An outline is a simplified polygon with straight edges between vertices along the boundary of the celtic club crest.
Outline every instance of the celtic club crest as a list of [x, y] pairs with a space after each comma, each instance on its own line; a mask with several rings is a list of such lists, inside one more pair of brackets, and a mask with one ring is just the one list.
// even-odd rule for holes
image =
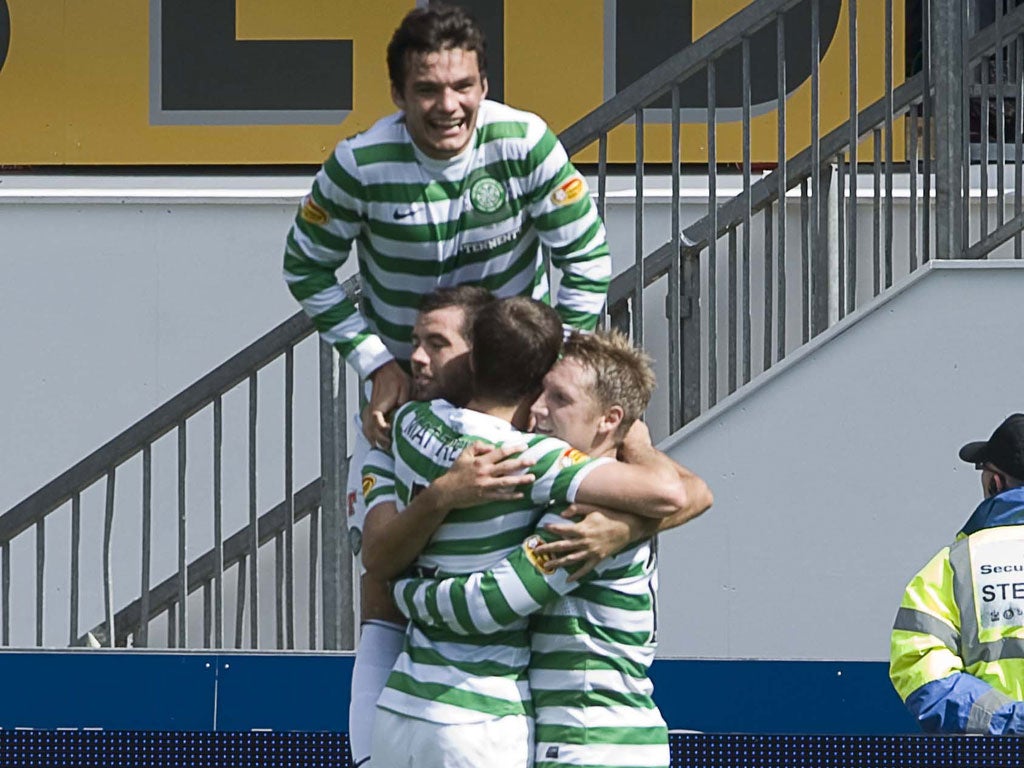
[[505, 202], [505, 191], [503, 186], [492, 177], [485, 176], [476, 180], [472, 185], [469, 193], [471, 203], [476, 210], [482, 213], [489, 214], [498, 211]]

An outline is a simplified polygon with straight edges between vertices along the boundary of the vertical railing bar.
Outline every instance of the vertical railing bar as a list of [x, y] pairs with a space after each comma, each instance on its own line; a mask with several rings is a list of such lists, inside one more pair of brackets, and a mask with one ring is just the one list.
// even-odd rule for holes
[[884, 56], [885, 100], [884, 136], [885, 146], [885, 206], [884, 210], [885, 222], [884, 256], [885, 260], [885, 287], [891, 287], [893, 280], [893, 33], [893, 0], [885, 0], [885, 52]]
[[681, 183], [680, 172], [680, 107], [680, 90], [677, 83], [671, 90], [672, 123], [671, 128], [671, 156], [672, 168], [671, 191], [671, 230], [672, 258], [669, 271], [668, 304], [669, 334], [669, 402], [670, 428], [673, 433], [681, 428], [683, 419], [682, 411], [681, 310], [681, 277], [680, 192]]
[[321, 476], [323, 481], [320, 526], [321, 555], [322, 647], [326, 650], [337, 650], [354, 647], [354, 615], [351, 552], [345, 532], [347, 521], [343, 491], [348, 461], [345, 399], [347, 390], [345, 364], [330, 345], [320, 339], [318, 348], [319, 374], [320, 455]]
[[104, 601], [106, 625], [108, 634], [107, 643], [109, 647], [115, 647], [116, 633], [114, 622], [114, 607], [112, 565], [112, 528], [114, 512], [115, 492], [115, 475], [116, 469], [112, 467], [106, 474], [106, 493], [103, 538], [103, 567]]
[[999, 0], [996, 4], [996, 17], [995, 21], [997, 42], [995, 54], [996, 70], [996, 111], [998, 118], [996, 127], [997, 141], [996, 149], [997, 155], [997, 203], [996, 208], [997, 226], [1001, 226], [1005, 219], [1004, 213], [1005, 179], [1004, 169], [1005, 161], [1005, 101], [1004, 90], [1005, 86], [1004, 69], [1005, 64], [1002, 25], [1003, 27], [1003, 1]]
[[[766, 371], [772, 366], [772, 358], [773, 294], [772, 287], [774, 274], [773, 257], [774, 234], [773, 229], [773, 218], [775, 213], [770, 204], [764, 211], [764, 302], [763, 325], [763, 345], [762, 368]], [[776, 202], [780, 206], [784, 204], [784, 196]]]
[[152, 546], [152, 444], [148, 442], [142, 449], [142, 528], [141, 532], [142, 548], [140, 583], [140, 615], [135, 642], [138, 647], [147, 647], [150, 616], [150, 597]]
[[857, 0], [848, 0], [850, 73], [849, 84], [849, 213], [847, 219], [846, 249], [847, 253], [846, 279], [847, 283], [845, 294], [847, 313], [853, 312], [856, 307], [858, 254], [857, 242], [858, 200], [858, 181], [859, 165], [858, 160], [859, 140], [859, 94], [858, 49]]
[[716, 114], [717, 102], [717, 67], [714, 59], [707, 63], [707, 119], [708, 177], [709, 190], [708, 195], [708, 301], [709, 323], [708, 348], [708, 378], [709, 408], [717, 404], [717, 374], [718, 362], [717, 349], [718, 345], [717, 332], [717, 231], [718, 227], [717, 182]]
[[776, 22], [777, 106], [777, 155], [779, 180], [778, 197], [778, 270], [776, 291], [778, 298], [778, 314], [776, 324], [776, 363], [785, 356], [786, 340], [786, 277], [787, 193], [789, 186], [787, 162], [786, 94], [785, 22], [784, 14], [778, 14]]
[[837, 316], [841, 320], [846, 314], [846, 292], [848, 287], [846, 281], [846, 264], [847, 266], [845, 229], [846, 213], [846, 175], [844, 152], [839, 152], [835, 159], [836, 172], [837, 176], [836, 190], [837, 198], [836, 202], [837, 220], [837, 255], [838, 279]]
[[917, 104], [910, 106], [906, 121], [908, 127], [907, 138], [909, 144], [908, 153], [908, 164], [910, 191], [909, 210], [909, 272], [917, 270], [917, 243], [918, 231], [917, 227], [918, 211], [918, 161], [917, 157], [918, 137]]
[[237, 568], [238, 573], [237, 578], [235, 613], [235, 632], [234, 649], [241, 649], [243, 644], [244, 634], [244, 625], [246, 601], [247, 563], [249, 557], [243, 553], [238, 561]]
[[10, 566], [10, 561], [11, 557], [9, 540], [5, 540], [2, 545], [2, 566], [0, 566], [0, 581], [2, 581], [2, 606], [3, 614], [2, 637], [2, 644], [6, 647], [10, 646], [10, 585], [11, 581]]
[[738, 388], [739, 367], [739, 318], [738, 287], [739, 281], [737, 251], [738, 253], [736, 228], [730, 228], [728, 232], [728, 248], [727, 291], [728, 321], [727, 325], [728, 349], [727, 387], [730, 394]]
[[205, 580], [202, 587], [203, 599], [203, 648], [211, 649], [213, 622], [213, 609], [212, 580]]
[[[607, 133], [601, 133], [598, 138], [598, 179], [597, 210], [602, 221], [606, 221], [607, 175]], [[605, 328], [610, 327], [607, 302], [602, 309], [599, 321], [600, 327]]]
[[961, 45], [961, 60], [963, 64], [960, 74], [960, 85], [962, 109], [960, 130], [961, 138], [960, 174], [961, 178], [960, 212], [961, 226], [960, 238], [957, 240], [960, 251], [950, 253], [948, 258], [957, 259], [970, 244], [970, 130], [970, 97], [971, 88], [968, 82], [968, 74], [971, 70], [967, 43], [970, 36], [969, 26], [968, 3], [962, 2], [959, 7], [961, 20], [959, 40]]
[[308, 646], [311, 651], [319, 648], [318, 637], [319, 624], [318, 619], [318, 578], [320, 557], [319, 542], [319, 507], [314, 507], [308, 516], [309, 526], [309, 563], [308, 568], [309, 582], [308, 605]]
[[285, 620], [284, 599], [283, 595], [285, 585], [284, 570], [285, 566], [284, 539], [282, 532], [274, 536], [275, 564], [275, 587], [274, 592], [275, 614], [275, 640], [277, 649], [283, 649], [285, 640]]
[[249, 530], [250, 534], [249, 551], [249, 562], [250, 646], [254, 649], [259, 648], [258, 583], [258, 551], [259, 543], [257, 493], [257, 421], [258, 387], [257, 373], [253, 372], [249, 378], [249, 412], [248, 416], [249, 454], [249, 468], [248, 472], [249, 488]]
[[644, 216], [643, 203], [644, 175], [644, 110], [640, 106], [635, 113], [635, 159], [634, 240], [634, 259], [637, 282], [634, 287], [633, 304], [632, 338], [636, 347], [642, 347], [644, 342], [644, 291], [645, 285], [643, 227]]
[[43, 647], [45, 598], [44, 600], [45, 580], [45, 517], [41, 517], [35, 525], [36, 539], [36, 589], [35, 604], [36, 614], [35, 618], [36, 628], [36, 648]]
[[69, 645], [74, 645], [78, 640], [80, 585], [80, 550], [81, 528], [81, 499], [80, 492], [76, 491], [72, 497], [70, 557], [70, 597], [69, 620]]
[[285, 481], [286, 525], [284, 533], [285, 561], [285, 641], [287, 649], [295, 649], [295, 604], [294, 543], [295, 509], [294, 488], [294, 417], [294, 347], [290, 346], [285, 353]]
[[810, 333], [812, 337], [825, 328], [822, 319], [823, 313], [827, 325], [827, 304], [822, 314], [822, 301], [827, 302], [827, 249], [823, 244], [822, 203], [824, 196], [822, 185], [820, 137], [820, 0], [811, 0], [811, 34], [810, 39], [811, 73], [810, 134], [811, 148], [811, 196], [810, 267], [808, 287]]
[[[1015, 156], [1014, 160], [1015, 169], [1014, 215], [1019, 218], [1024, 212], [1024, 161], [1022, 157], [1024, 153], [1024, 109], [1024, 35], [1018, 35], [1015, 41], [1016, 56], [1015, 61], [1015, 79], [1016, 83], [1015, 98]], [[1014, 238], [1014, 259], [1022, 259], [1022, 238], [1019, 231]]]
[[930, 78], [931, 68], [931, 33], [930, 2], [922, 2], [922, 38], [923, 64], [922, 68], [923, 96], [922, 110], [923, 114], [923, 129], [922, 152], [923, 156], [922, 193], [923, 208], [922, 215], [922, 263], [927, 263], [931, 256], [932, 182], [932, 110], [933, 104], [931, 90], [932, 86]]
[[223, 451], [223, 409], [222, 396], [218, 394], [213, 400], [213, 471], [214, 539], [213, 612], [213, 643], [216, 648], [224, 648], [224, 598], [223, 523], [222, 455]]
[[188, 618], [187, 529], [186, 483], [187, 461], [187, 428], [186, 421], [179, 422], [177, 433], [178, 439], [178, 462], [177, 466], [178, 492], [178, 540], [177, 544], [178, 564], [178, 648], [188, 648], [187, 631]]
[[171, 603], [167, 606], [167, 648], [175, 648], [177, 644], [177, 637], [176, 633], [177, 621], [177, 603]]
[[750, 42], [749, 37], [743, 37], [741, 46], [742, 68], [742, 137], [743, 169], [743, 191], [745, 202], [743, 215], [742, 270], [742, 303], [743, 361], [742, 372], [744, 384], [750, 381], [752, 352], [751, 345], [751, 234], [752, 219], [751, 196], [751, 150], [750, 145], [751, 97]]
[[[988, 189], [990, 133], [991, 129], [989, 109], [991, 97], [989, 92], [990, 78], [989, 66], [990, 58], [986, 56], [981, 59], [980, 67], [981, 73], [981, 95], [980, 99], [981, 113], [980, 158], [979, 166], [980, 184], [980, 200], [979, 204], [980, 222], [980, 233], [979, 240], [984, 239], [989, 230], [988, 214], [989, 198]], [[965, 204], [969, 198], [965, 197]]]
[[802, 179], [800, 187], [801, 198], [800, 202], [801, 210], [801, 275], [802, 297], [802, 340], [805, 344], [810, 339], [810, 252], [808, 239], [809, 215], [808, 188], [808, 179]]
[[873, 219], [873, 295], [877, 296], [881, 290], [881, 261], [882, 257], [881, 250], [881, 189], [882, 185], [881, 174], [881, 146], [882, 136], [880, 128], [875, 128], [872, 133], [873, 141]]

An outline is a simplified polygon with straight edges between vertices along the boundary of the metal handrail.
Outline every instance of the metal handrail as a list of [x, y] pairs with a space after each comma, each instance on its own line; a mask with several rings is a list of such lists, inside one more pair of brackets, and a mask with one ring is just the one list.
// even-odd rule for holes
[[[565, 130], [560, 136], [570, 154], [589, 146], [609, 130], [631, 117], [637, 109], [668, 92], [673, 82], [679, 82], [700, 71], [721, 47], [722, 42], [734, 42], [736, 37], [752, 34], [765, 26], [776, 15], [803, 0], [769, 0], [748, 6], [584, 117]], [[775, 170], [753, 184], [749, 194], [742, 192], [717, 208], [716, 235], [721, 237], [743, 220], [748, 196], [752, 212], [761, 211], [779, 199], [779, 171]], [[925, 78], [918, 72], [893, 89], [891, 100], [880, 98], [857, 114], [858, 138], [863, 138], [884, 121], [889, 107], [894, 115], [925, 99]], [[644, 287], [649, 286], [666, 274], [676, 255], [671, 242], [665, 242], [644, 259]], [[637, 277], [635, 265], [630, 265], [612, 279], [608, 295], [609, 308], [631, 298]], [[812, 150], [808, 147], [787, 161], [785, 191], [812, 175]], [[977, 32], [968, 42], [968, 58], [973, 61], [993, 52], [1001, 43], [994, 25]], [[707, 246], [710, 216], [706, 215], [684, 229], [680, 236], [685, 251], [693, 253]], [[849, 123], [845, 123], [819, 139], [822, 157], [834, 156], [850, 146]], [[967, 258], [977, 258], [1013, 237], [1024, 224], [1010, 221], [992, 236], [990, 243], [979, 243], [968, 251]], [[1002, 37], [1024, 30], [1024, 4], [1003, 16]]]
[[563, 131], [559, 137], [570, 156], [596, 141], [600, 135], [631, 118], [637, 110], [669, 92], [673, 84], [684, 81], [704, 68], [708, 62], [716, 58], [722, 47], [758, 31], [769, 24], [775, 17], [806, 0], [759, 0], [748, 5], [628, 86]]
[[76, 490], [88, 486], [137, 453], [142, 445], [155, 442], [210, 402], [213, 397], [244, 381], [254, 371], [275, 359], [287, 348], [296, 344], [313, 333], [314, 327], [308, 317], [300, 311], [255, 341], [169, 400], [11, 508], [0, 516], [0, 543], [7, 542], [31, 526], [40, 518], [70, 499]]
[[[179, 574], [175, 573], [150, 590], [147, 616], [143, 616], [143, 601], [141, 597], [130, 602], [114, 615], [116, 645], [124, 646], [128, 635], [135, 633], [143, 619], [153, 619], [166, 611], [179, 600]], [[191, 594], [211, 583], [218, 570], [217, 551], [212, 549], [193, 560], [187, 567], [187, 593]], [[223, 542], [220, 571], [224, 572], [236, 564], [245, 563], [251, 543], [251, 526], [245, 526]], [[282, 502], [258, 518], [258, 545], [267, 544], [283, 531], [287, 523], [288, 502]], [[303, 520], [319, 506], [321, 497], [321, 480], [317, 477], [294, 495], [294, 523]], [[103, 621], [79, 638], [79, 644], [85, 644], [87, 635], [91, 634], [96, 638], [107, 638], [107, 622]]]

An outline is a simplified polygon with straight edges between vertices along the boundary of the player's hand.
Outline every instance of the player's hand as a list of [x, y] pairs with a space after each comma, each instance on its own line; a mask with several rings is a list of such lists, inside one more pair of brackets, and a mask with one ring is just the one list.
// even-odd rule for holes
[[637, 419], [631, 426], [620, 445], [618, 452], [618, 457], [621, 461], [630, 462], [631, 457], [634, 457], [652, 449], [653, 445], [648, 427], [643, 421]]
[[363, 414], [362, 424], [364, 434], [372, 446], [389, 450], [391, 441], [389, 420], [394, 410], [409, 400], [411, 388], [411, 379], [394, 359], [374, 371], [370, 376], [372, 387], [370, 401]]
[[533, 464], [535, 460], [515, 456], [526, 449], [525, 445], [505, 445], [496, 447], [482, 443], [474, 443], [464, 449], [446, 474], [435, 480], [432, 484], [441, 497], [440, 506], [447, 509], [463, 508], [490, 501], [512, 500], [522, 498], [523, 494], [519, 487], [534, 481], [534, 475], [522, 473]]
[[562, 567], [576, 568], [567, 581], [577, 581], [592, 571], [600, 562], [624, 548], [632, 540], [633, 532], [628, 521], [629, 516], [590, 505], [572, 504], [562, 513], [562, 517], [574, 519], [582, 517], [575, 522], [545, 524], [545, 529], [560, 538], [537, 547], [535, 551], [538, 556], [548, 555], [552, 558], [545, 563], [551, 569]]

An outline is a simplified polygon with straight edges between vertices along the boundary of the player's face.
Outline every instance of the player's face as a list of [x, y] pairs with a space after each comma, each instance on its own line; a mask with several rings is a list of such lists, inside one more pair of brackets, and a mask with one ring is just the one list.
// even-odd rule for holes
[[531, 414], [535, 421], [534, 431], [555, 436], [582, 451], [591, 452], [599, 439], [599, 427], [604, 413], [599, 403], [591, 393], [594, 379], [593, 372], [572, 358], [563, 358], [556, 363], [544, 378], [542, 392], [531, 408]]
[[469, 399], [471, 380], [469, 346], [463, 335], [464, 313], [461, 308], [452, 306], [422, 313], [418, 317], [413, 329], [412, 340], [413, 347], [410, 360], [413, 376], [413, 398], [420, 400], [442, 398], [461, 405]]
[[487, 94], [487, 82], [481, 76], [476, 52], [458, 48], [452, 48], [435, 52], [407, 54], [405, 83], [401, 91], [392, 87], [392, 100], [405, 114], [406, 126], [415, 144], [428, 156], [437, 159], [450, 159], [464, 150], [472, 139], [480, 103]]

